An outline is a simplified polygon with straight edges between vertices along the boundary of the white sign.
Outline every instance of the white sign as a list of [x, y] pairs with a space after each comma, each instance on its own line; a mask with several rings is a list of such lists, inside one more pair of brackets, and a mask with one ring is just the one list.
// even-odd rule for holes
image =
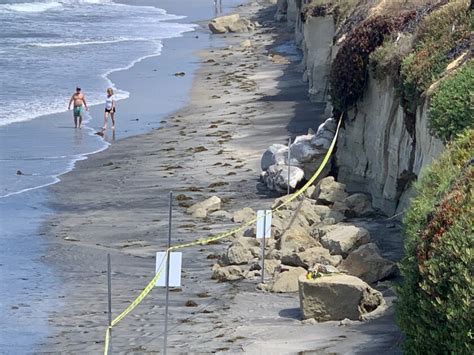
[[270, 238], [271, 236], [272, 211], [270, 210], [258, 210], [257, 213], [257, 223], [256, 238]]
[[[182, 253], [180, 252], [171, 252], [170, 255], [169, 283], [169, 287], [181, 287], [181, 275]], [[155, 272], [158, 272], [161, 267], [161, 272], [158, 279], [157, 278], [156, 286], [161, 287], [166, 287], [166, 252], [156, 252], [156, 265]]]

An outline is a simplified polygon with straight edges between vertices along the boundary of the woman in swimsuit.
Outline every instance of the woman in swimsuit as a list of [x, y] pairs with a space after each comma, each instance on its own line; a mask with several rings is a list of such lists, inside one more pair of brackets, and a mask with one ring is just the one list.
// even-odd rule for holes
[[116, 129], [115, 128], [115, 117], [114, 119], [116, 109], [115, 106], [115, 99], [114, 95], [113, 90], [112, 88], [108, 88], [107, 91], [107, 97], [105, 102], [104, 123], [103, 130], [107, 130], [107, 123], [109, 115], [112, 121], [112, 130]]

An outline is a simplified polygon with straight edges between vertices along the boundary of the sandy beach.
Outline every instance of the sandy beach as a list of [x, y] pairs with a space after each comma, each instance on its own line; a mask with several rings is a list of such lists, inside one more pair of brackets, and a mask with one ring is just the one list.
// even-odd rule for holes
[[[195, 74], [188, 104], [165, 119], [160, 128], [149, 133], [117, 141], [107, 150], [78, 163], [73, 171], [63, 176], [61, 182], [48, 188], [54, 197], [49, 206], [55, 213], [42, 228], [48, 248], [42, 260], [53, 268], [60, 277], [60, 286], [54, 299], [60, 306], [47, 318], [52, 334], [33, 352], [72, 353], [97, 353], [103, 351], [107, 314], [106, 255], [110, 253], [112, 260], [112, 310], [116, 317], [154, 276], [155, 253], [166, 248], [168, 197], [173, 190], [173, 243], [186, 242], [229, 229], [234, 223], [216, 218], [195, 219], [185, 213], [185, 207], [215, 195], [224, 200], [223, 210], [231, 212], [247, 206], [257, 209], [269, 208], [276, 196], [269, 193], [259, 182], [261, 153], [272, 143], [285, 143], [287, 139], [316, 128], [324, 121], [324, 106], [311, 103], [307, 98], [307, 85], [302, 82], [292, 35], [283, 25], [272, 22], [274, 8], [266, 4], [252, 3], [236, 10], [263, 25], [252, 34], [232, 34], [216, 37], [213, 48], [199, 52], [200, 67]], [[170, 353], [246, 352], [255, 354], [324, 353], [399, 353], [400, 333], [394, 322], [392, 308], [381, 317], [365, 323], [355, 322], [342, 326], [337, 322], [305, 324], [300, 321], [298, 294], [267, 294], [256, 289], [257, 282], [218, 283], [211, 279], [211, 268], [217, 255], [225, 249], [226, 242], [183, 250], [183, 286], [170, 294], [170, 325], [168, 342]], [[156, 287], [143, 302], [113, 330], [113, 350], [120, 353], [161, 353], [163, 337], [164, 290]], [[392, 243], [381, 243], [383, 255], [396, 261], [402, 251], [398, 225], [381, 220], [359, 220], [376, 238], [384, 238]], [[388, 287], [383, 291], [389, 305], [393, 299], [393, 291]], [[142, 99], [151, 102], [157, 93], [152, 90]]]

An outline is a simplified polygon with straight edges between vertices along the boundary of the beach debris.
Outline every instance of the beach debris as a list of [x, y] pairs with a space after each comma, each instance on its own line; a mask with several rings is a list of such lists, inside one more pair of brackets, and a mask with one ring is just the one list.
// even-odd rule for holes
[[380, 255], [380, 251], [376, 244], [372, 243], [369, 243], [361, 246], [349, 254], [347, 258], [342, 262], [339, 268], [349, 274], [360, 278], [370, 284], [388, 277], [396, 271], [396, 263], [384, 258]]
[[330, 274], [309, 280], [305, 275], [301, 275], [298, 281], [299, 285], [300, 307], [304, 319], [313, 318], [318, 321], [324, 321], [349, 319], [354, 320], [363, 320], [366, 316], [380, 308], [384, 308], [386, 305], [381, 293], [373, 289], [366, 283], [362, 280], [354, 276], [339, 274]]
[[208, 27], [213, 34], [222, 34], [230, 32], [232, 33], [245, 32], [253, 31], [256, 27], [253, 22], [245, 18], [241, 18], [239, 14], [233, 14], [231, 15], [223, 16], [215, 18], [208, 23]]
[[196, 153], [205, 152], [203, 151], [208, 151], [208, 149], [203, 146], [198, 146], [194, 148], [193, 147], [193, 152]]
[[104, 132], [102, 131], [98, 131], [94, 134], [102, 137], [104, 136]]
[[185, 306], [188, 307], [197, 307], [198, 305], [195, 301], [191, 300], [187, 300], [189, 301], [186, 301]]
[[174, 76], [180, 77], [185, 76], [185, 72], [178, 72], [174, 73]]

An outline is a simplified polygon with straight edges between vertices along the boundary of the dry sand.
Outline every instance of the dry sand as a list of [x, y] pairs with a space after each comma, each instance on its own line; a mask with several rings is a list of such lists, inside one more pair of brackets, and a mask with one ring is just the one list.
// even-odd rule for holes
[[[45, 260], [53, 265], [62, 277], [63, 286], [57, 296], [64, 306], [48, 316], [53, 335], [38, 347], [39, 352], [96, 353], [102, 351], [107, 317], [106, 254], [111, 253], [113, 273], [113, 315], [118, 315], [154, 275], [154, 254], [166, 246], [168, 193], [172, 189], [175, 197], [182, 194], [190, 200], [174, 200], [173, 242], [178, 243], [226, 230], [232, 223], [210, 218], [198, 220], [186, 215], [184, 206], [214, 195], [224, 199], [223, 210], [232, 211], [248, 206], [258, 209], [270, 208], [273, 198], [258, 183], [260, 155], [271, 143], [284, 143], [287, 137], [305, 133], [309, 127], [315, 129], [322, 121], [323, 105], [310, 104], [293, 56], [280, 53], [285, 60], [272, 60], [271, 53], [276, 53], [281, 44], [291, 43], [292, 35], [270, 21], [274, 10], [251, 4], [240, 11], [257, 14], [264, 26], [254, 34], [226, 35], [224, 47], [199, 54], [203, 63], [196, 76], [189, 105], [167, 119], [163, 127], [147, 134], [118, 141], [107, 150], [79, 163], [75, 170], [63, 177], [63, 181], [50, 188], [54, 193], [53, 207], [57, 213], [44, 228], [51, 245]], [[217, 283], [210, 279], [214, 255], [224, 251], [226, 241], [219, 244], [183, 249], [183, 286], [170, 294], [170, 314], [169, 353], [247, 352], [256, 354], [313, 353], [396, 352], [399, 334], [390, 311], [384, 316], [372, 322], [340, 326], [335, 322], [313, 325], [303, 325], [299, 319], [297, 294], [274, 295], [255, 290], [257, 282]], [[122, 353], [156, 353], [161, 352], [164, 309], [164, 289], [155, 288], [138, 308], [113, 329], [113, 350]], [[240, 42], [251, 38], [252, 47], [242, 48]], [[196, 301], [197, 307], [185, 307], [188, 300]]]

